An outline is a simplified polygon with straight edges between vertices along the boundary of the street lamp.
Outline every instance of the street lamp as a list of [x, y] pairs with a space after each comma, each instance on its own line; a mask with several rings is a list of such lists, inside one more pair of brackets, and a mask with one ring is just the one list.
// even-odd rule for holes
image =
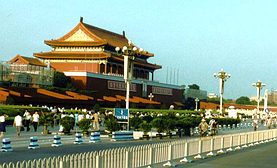
[[214, 77], [219, 79], [219, 83], [220, 87], [219, 85], [220, 100], [220, 114], [222, 114], [222, 108], [223, 98], [224, 86], [224, 82], [228, 81], [226, 80], [228, 79], [232, 76], [231, 75], [226, 73], [227, 72], [222, 71], [224, 70], [222, 68], [221, 71], [217, 74], [218, 73], [214, 73]]
[[137, 47], [131, 45], [131, 40], [128, 40], [128, 46], [123, 46], [122, 50], [120, 47], [116, 47], [115, 50], [117, 53], [117, 55], [125, 57], [124, 58], [124, 78], [126, 85], [126, 109], [129, 109], [129, 100], [130, 84], [132, 80], [133, 76], [133, 69], [134, 65], [133, 60], [135, 59], [135, 55], [140, 55], [143, 50], [141, 47], [138, 52]]
[[253, 86], [257, 88], [257, 113], [259, 113], [259, 109], [260, 99], [260, 92], [263, 87], [267, 85], [263, 83], [259, 80], [257, 82], [252, 84], [252, 86]]
[[195, 111], [199, 110], [198, 109], [198, 105], [199, 99], [197, 98], [195, 98], [195, 104], [196, 108], [195, 106]]

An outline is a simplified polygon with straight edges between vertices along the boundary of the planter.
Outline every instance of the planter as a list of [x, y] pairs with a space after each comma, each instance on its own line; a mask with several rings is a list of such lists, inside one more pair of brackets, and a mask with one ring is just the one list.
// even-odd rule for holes
[[146, 141], [150, 139], [149, 135], [147, 134], [145, 135], [143, 135], [142, 139]]
[[172, 133], [168, 133], [167, 132], [166, 137], [170, 139], [171, 137], [172, 139]]
[[85, 137], [89, 137], [90, 136], [88, 131], [84, 132], [83, 133], [84, 138]]
[[43, 129], [42, 134], [45, 135], [49, 134], [49, 130], [44, 130]]
[[158, 139], [162, 139], [162, 134], [158, 133], [160, 134], [156, 134], [156, 138]]

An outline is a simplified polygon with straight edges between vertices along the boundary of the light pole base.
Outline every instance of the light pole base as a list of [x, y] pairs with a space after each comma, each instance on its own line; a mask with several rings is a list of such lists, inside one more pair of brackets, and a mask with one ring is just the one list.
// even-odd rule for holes
[[251, 143], [247, 146], [251, 147], [254, 146], [254, 145], [255, 144]]
[[266, 140], [263, 142], [267, 143], [270, 141]]
[[212, 152], [210, 152], [206, 155], [209, 157], [217, 156], [216, 155], [216, 153]]
[[180, 161], [180, 162], [185, 163], [191, 163], [193, 161], [191, 160], [187, 157], [185, 157], [181, 160]]
[[205, 159], [205, 156], [204, 156], [200, 154], [197, 155], [193, 158], [196, 159]]
[[234, 149], [237, 150], [241, 150], [241, 148], [242, 147], [238, 146]]
[[233, 150], [231, 147], [226, 150], [228, 152], [232, 152]]
[[165, 167], [176, 167], [177, 165], [176, 164], [169, 161], [166, 163], [162, 165]]
[[244, 149], [248, 147], [248, 144], [247, 146], [246, 144], [241, 147]]
[[258, 142], [261, 144], [262, 144], [266, 143], [263, 141]]
[[216, 152], [219, 154], [225, 154], [226, 152], [226, 151], [222, 149]]
[[254, 145], [259, 145], [260, 143], [259, 142], [255, 142]]

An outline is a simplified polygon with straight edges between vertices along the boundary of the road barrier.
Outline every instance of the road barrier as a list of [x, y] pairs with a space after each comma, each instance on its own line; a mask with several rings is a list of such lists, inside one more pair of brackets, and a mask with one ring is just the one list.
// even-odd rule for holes
[[0, 151], [3, 152], [8, 152], [13, 151], [12, 147], [11, 146], [11, 142], [10, 138], [4, 138], [2, 141], [2, 147]]
[[54, 135], [54, 139], [52, 145], [50, 146], [55, 147], [63, 146], [62, 145], [61, 140], [61, 136], [59, 135]]
[[118, 141], [129, 140], [133, 140], [133, 131], [121, 131], [119, 132], [114, 132], [112, 133], [112, 137], [111, 141]]
[[74, 144], [82, 144], [83, 143], [82, 138], [82, 134], [80, 133], [76, 133], [75, 136]]
[[92, 132], [90, 138], [89, 142], [91, 143], [100, 142], [101, 140], [100, 136], [100, 132]]
[[199, 159], [204, 159], [204, 154], [220, 150], [228, 152], [230, 148], [241, 147], [248, 144], [269, 140], [272, 140], [277, 137], [277, 129], [272, 130], [267, 130], [252, 132], [233, 134], [220, 136], [197, 138], [193, 139], [181, 140], [144, 145], [130, 147], [110, 149], [92, 152], [68, 155], [61, 157], [56, 157], [13, 163], [4, 164], [0, 165], [0, 168], [21, 168], [34, 167], [57, 168], [68, 167], [66, 168], [83, 167], [108, 168], [119, 168], [147, 167], [153, 167], [154, 164], [174, 165], [174, 161], [179, 160], [185, 162], [190, 162], [190, 158], [200, 155]]
[[36, 136], [32, 137], [30, 137], [30, 143], [28, 147], [28, 149], [37, 149], [41, 147], [38, 145], [38, 137]]

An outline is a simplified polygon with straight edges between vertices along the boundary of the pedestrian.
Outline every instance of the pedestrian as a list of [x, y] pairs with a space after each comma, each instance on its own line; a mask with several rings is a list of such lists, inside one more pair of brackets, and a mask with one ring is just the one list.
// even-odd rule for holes
[[32, 116], [31, 116], [30, 112], [27, 111], [29, 110], [25, 110], [25, 112], [23, 116], [25, 119], [25, 125], [27, 129], [27, 132], [30, 131], [30, 124]]
[[99, 115], [96, 111], [93, 115], [93, 125], [95, 130], [100, 130], [99, 125]]
[[210, 127], [210, 129], [211, 135], [215, 135], [215, 120], [216, 119], [212, 118], [209, 123]]
[[39, 122], [39, 115], [37, 111], [33, 114], [32, 119], [32, 121], [35, 133], [36, 131], [37, 133], [37, 129]]
[[0, 129], [1, 135], [0, 136], [3, 137], [4, 136], [4, 132], [6, 132], [6, 126], [5, 119], [9, 116], [4, 113], [2, 113], [2, 115], [0, 117]]
[[257, 117], [256, 115], [253, 121], [253, 125], [254, 131], [257, 131], [258, 126], [258, 122], [259, 122]]
[[201, 122], [198, 127], [199, 129], [200, 137], [203, 137], [207, 135], [208, 125], [205, 120], [204, 117], [201, 121]]
[[22, 121], [22, 116], [21, 118], [20, 113], [18, 113], [14, 120], [13, 127], [16, 127], [17, 137], [19, 138], [20, 137], [21, 127], [23, 126]]
[[83, 112], [79, 112], [78, 118], [78, 122], [82, 120], [83, 118], [84, 120], [84, 116]]
[[267, 126], [269, 130], [271, 128], [271, 124], [272, 120], [270, 116], [268, 116], [267, 121]]

